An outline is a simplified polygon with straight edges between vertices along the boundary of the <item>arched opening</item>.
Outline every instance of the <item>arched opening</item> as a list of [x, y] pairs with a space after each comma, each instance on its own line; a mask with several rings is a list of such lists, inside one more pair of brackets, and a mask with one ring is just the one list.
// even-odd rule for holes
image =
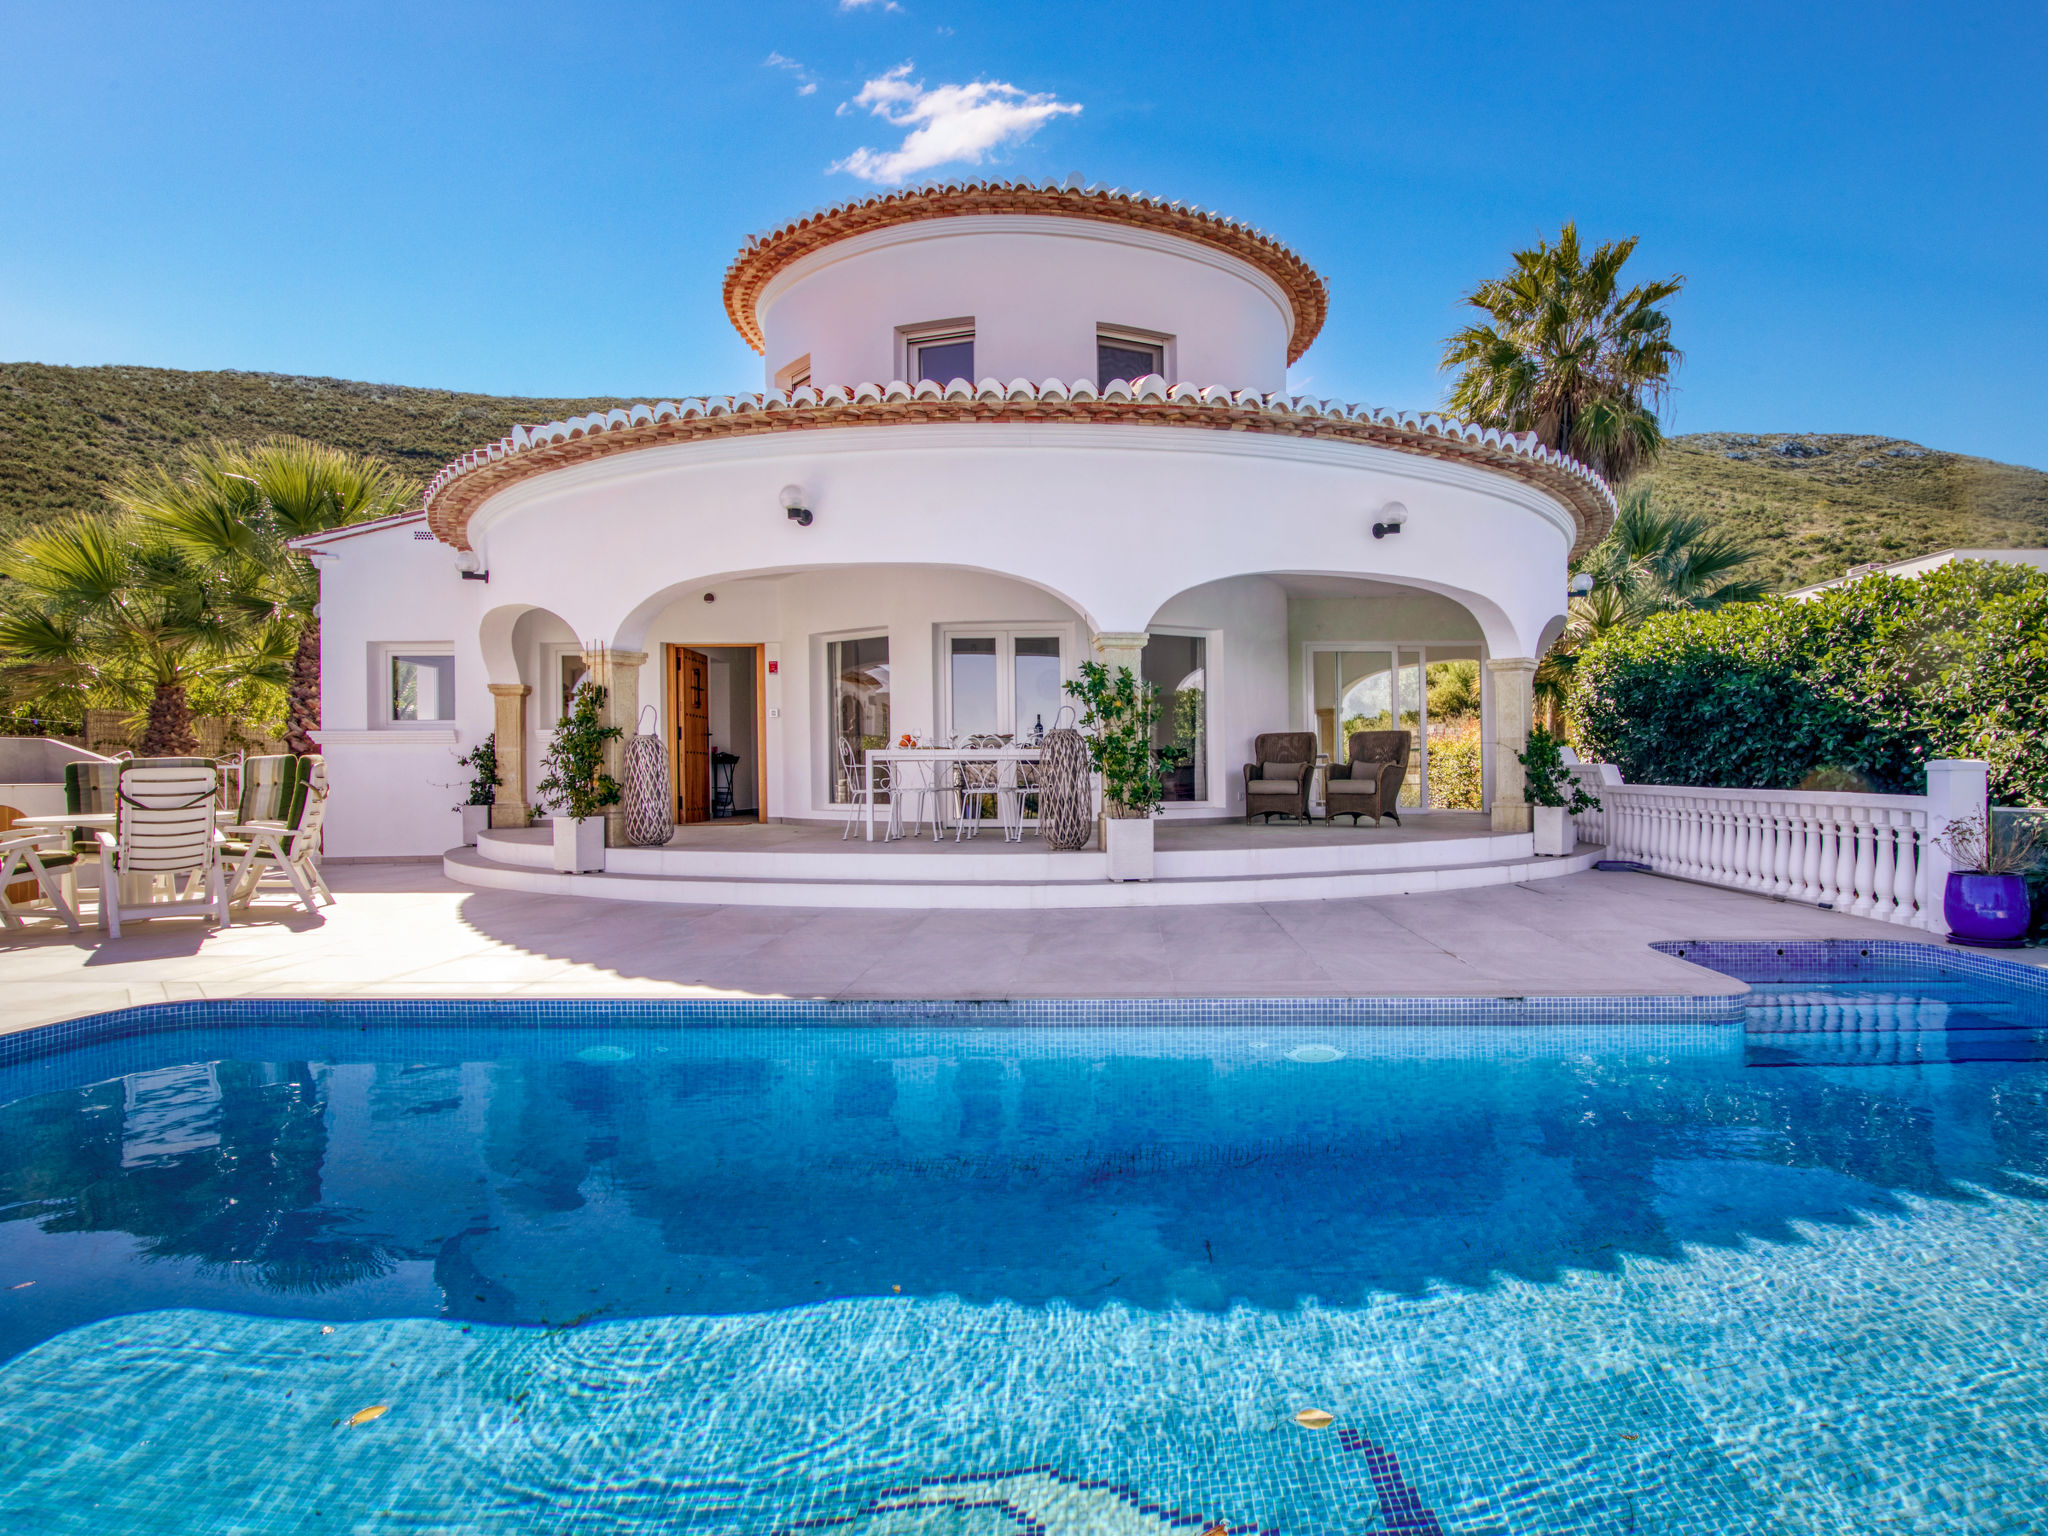
[[1181, 592], [1155, 611], [1143, 657], [1144, 679], [1158, 690], [1161, 706], [1155, 741], [1167, 786], [1167, 814], [1197, 815], [1244, 811], [1244, 767], [1257, 759], [1259, 737], [1290, 733], [1314, 741], [1306, 750], [1318, 763], [1318, 802], [1323, 770], [1348, 764], [1355, 736], [1380, 732], [1362, 747], [1376, 756], [1398, 748], [1386, 735], [1402, 734], [1405, 763], [1397, 810], [1479, 812], [1487, 804], [1489, 704], [1485, 664], [1501, 615], [1430, 586], [1326, 573], [1276, 571], [1230, 578]]
[[[679, 822], [721, 821], [753, 809], [762, 820], [825, 820], [858, 814], [868, 752], [893, 746], [905, 736], [944, 741], [983, 735], [1029, 736], [1055, 725], [1065, 685], [1089, 654], [1092, 624], [1077, 604], [1033, 581], [972, 566], [933, 563], [734, 571], [667, 585], [632, 603], [614, 631], [617, 650], [647, 655], [639, 699], [657, 705], [673, 763], [709, 762], [710, 800], [704, 800], [703, 775], [679, 772]], [[731, 780], [730, 804], [721, 797], [720, 773]], [[697, 708], [697, 679], [703, 679], [703, 708]]]
[[543, 772], [539, 766], [550, 735], [568, 710], [569, 700], [585, 672], [582, 644], [568, 622], [551, 610], [534, 605], [510, 604], [490, 610], [479, 623], [479, 642], [492, 701], [493, 730], [499, 766], [500, 790], [493, 826], [522, 826], [536, 808], [533, 791]]

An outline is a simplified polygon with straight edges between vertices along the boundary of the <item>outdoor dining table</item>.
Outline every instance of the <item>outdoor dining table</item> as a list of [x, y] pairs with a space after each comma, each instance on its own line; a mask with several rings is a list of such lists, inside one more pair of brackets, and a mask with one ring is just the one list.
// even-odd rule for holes
[[882, 748], [869, 750], [865, 755], [865, 838], [870, 842], [874, 841], [876, 802], [876, 771], [878, 763], [955, 763], [988, 761], [998, 764], [999, 788], [1015, 788], [1017, 763], [1042, 761], [1042, 749], [1036, 746], [1012, 746], [1000, 747]]

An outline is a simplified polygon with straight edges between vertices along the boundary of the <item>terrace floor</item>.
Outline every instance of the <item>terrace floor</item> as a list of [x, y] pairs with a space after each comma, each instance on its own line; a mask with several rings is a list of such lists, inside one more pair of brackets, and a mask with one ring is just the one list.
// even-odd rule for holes
[[[147, 1002], [215, 997], [646, 997], [775, 996], [838, 999], [1275, 996], [1728, 995], [1743, 984], [1647, 948], [1656, 939], [1929, 938], [1911, 929], [1651, 875], [1592, 873], [1423, 895], [1169, 908], [1015, 911], [814, 909], [635, 903], [471, 889], [445, 878], [437, 861], [329, 866], [339, 903], [314, 917], [269, 901], [222, 934], [185, 917], [137, 923], [116, 943], [89, 927], [75, 937], [54, 926], [0, 935], [0, 1032]], [[2003, 952], [2011, 958], [2048, 964], [2048, 949]]]

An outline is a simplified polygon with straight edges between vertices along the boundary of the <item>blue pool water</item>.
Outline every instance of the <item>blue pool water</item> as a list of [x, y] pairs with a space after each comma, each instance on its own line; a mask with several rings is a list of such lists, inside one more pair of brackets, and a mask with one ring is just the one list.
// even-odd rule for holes
[[1760, 984], [1748, 1025], [1390, 1027], [1278, 1022], [982, 1028], [943, 1018], [894, 1027], [483, 1026], [452, 1010], [430, 1025], [192, 1027], [88, 1044], [0, 1068], [0, 1529], [12, 1532], [684, 1533], [987, 1536], [1080, 1532], [1712, 1533], [2038, 1532], [2048, 1472], [2048, 1072], [2033, 1049], [2048, 1027], [2042, 999], [1946, 978], [1872, 973]]

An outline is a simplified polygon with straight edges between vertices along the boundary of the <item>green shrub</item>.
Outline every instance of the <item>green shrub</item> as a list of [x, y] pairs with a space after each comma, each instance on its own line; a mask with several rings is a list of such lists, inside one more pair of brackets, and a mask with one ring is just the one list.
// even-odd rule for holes
[[1432, 728], [1430, 736], [1428, 777], [1431, 803], [1434, 808], [1477, 810], [1482, 808], [1481, 737], [1478, 721], [1474, 719], [1460, 728]]
[[1659, 616], [1591, 643], [1580, 659], [1571, 702], [1582, 755], [1617, 764], [1629, 781], [1727, 787], [1867, 786], [1884, 792], [1920, 793], [1931, 757], [1980, 757], [1990, 762], [1993, 798], [2003, 803], [2048, 802], [2048, 573], [2013, 565], [1958, 561], [1919, 578], [1867, 577], [1804, 602], [1781, 599]]

